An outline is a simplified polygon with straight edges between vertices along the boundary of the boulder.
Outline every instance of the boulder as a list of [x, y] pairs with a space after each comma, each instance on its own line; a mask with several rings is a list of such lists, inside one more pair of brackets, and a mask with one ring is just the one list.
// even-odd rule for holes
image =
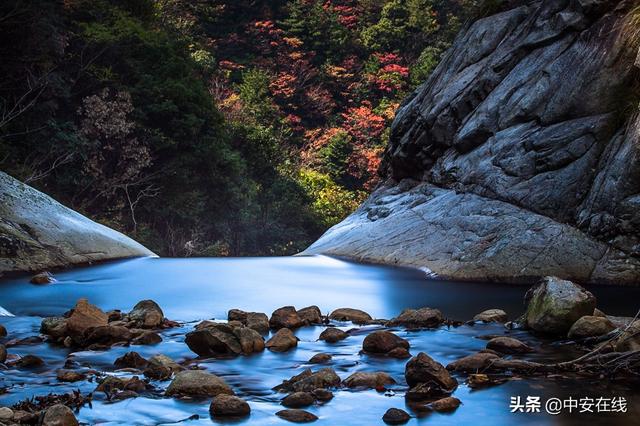
[[288, 380], [284, 380], [282, 384], [278, 385], [273, 389], [279, 392], [297, 392], [302, 391], [311, 392], [317, 389], [324, 388], [333, 388], [339, 386], [342, 381], [332, 368], [324, 368], [313, 373], [309, 368]]
[[241, 323], [241, 324], [258, 332], [258, 333], [265, 334], [269, 332], [269, 319], [267, 315], [263, 313], [257, 312], [247, 312], [237, 309], [233, 309], [228, 312], [228, 322], [237, 321]]
[[446, 397], [435, 401], [428, 405], [432, 410], [440, 412], [446, 412], [453, 411], [460, 406], [461, 402], [458, 398], [452, 397]]
[[14, 413], [14, 412], [11, 408], [7, 407], [0, 407], [0, 424], [7, 422], [13, 419]]
[[446, 369], [451, 371], [468, 372], [472, 372], [481, 371], [490, 365], [491, 363], [500, 358], [498, 355], [487, 352], [481, 352], [466, 356], [450, 363], [447, 365]]
[[191, 350], [200, 356], [234, 356], [242, 353], [242, 347], [237, 337], [231, 328], [226, 326], [226, 324], [222, 324], [214, 327], [207, 327], [187, 333], [184, 341]]
[[72, 313], [66, 321], [66, 331], [68, 335], [75, 339], [81, 340], [88, 329], [97, 327], [108, 326], [108, 317], [104, 312], [94, 305], [90, 304], [87, 299], [84, 298], [77, 301]]
[[434, 386], [443, 393], [450, 393], [457, 388], [457, 382], [442, 365], [434, 360], [425, 353], [421, 352], [407, 363], [405, 367], [405, 376], [407, 384], [412, 387], [421, 384], [428, 384]]
[[217, 376], [208, 372], [199, 370], [188, 370], [177, 373], [175, 377], [167, 389], [165, 394], [169, 396], [214, 397], [221, 394], [233, 395], [234, 391], [226, 384], [224, 380]]
[[335, 327], [328, 327], [320, 334], [319, 339], [327, 342], [328, 343], [336, 343], [347, 338], [349, 334]]
[[170, 358], [164, 355], [156, 355], [150, 358], [149, 358], [147, 367], [143, 371], [145, 377], [155, 380], [168, 380], [173, 374], [184, 370], [184, 367], [183, 367]]
[[162, 342], [162, 337], [157, 333], [153, 331], [147, 330], [143, 330], [138, 333], [139, 330], [132, 330], [135, 336], [131, 341], [132, 344], [137, 345], [153, 345], [158, 344]]
[[303, 320], [299, 316], [296, 310], [293, 306], [287, 306], [278, 309], [273, 312], [271, 317], [269, 321], [269, 324], [272, 329], [277, 329], [284, 328], [293, 329], [298, 328], [304, 325]]
[[48, 272], [42, 272], [35, 275], [30, 279], [30, 283], [34, 284], [41, 285], [47, 284], [55, 282], [55, 280], [53, 276]]
[[379, 389], [384, 389], [385, 386], [395, 384], [396, 382], [390, 375], [384, 372], [356, 372], [345, 379], [342, 383], [345, 387], [352, 388]]
[[315, 421], [319, 418], [313, 414], [303, 410], [299, 409], [287, 409], [276, 412], [276, 416], [288, 421], [296, 423], [307, 423]]
[[58, 339], [63, 338], [67, 336], [67, 319], [63, 317], [49, 317], [43, 319], [41, 323], [40, 332], [53, 338]]
[[389, 408], [385, 413], [382, 418], [383, 422], [387, 424], [394, 425], [398, 425], [407, 423], [412, 417], [405, 411], [401, 409], [393, 408]]
[[281, 328], [266, 342], [265, 347], [270, 350], [276, 352], [285, 352], [297, 346], [298, 339], [289, 328]]
[[403, 347], [397, 347], [386, 353], [386, 357], [387, 356], [391, 358], [402, 359], [410, 358], [411, 356], [410, 352], [405, 348]]
[[305, 325], [320, 324], [322, 323], [322, 315], [320, 310], [318, 306], [313, 305], [313, 306], [306, 307], [297, 311], [299, 317], [301, 318]]
[[118, 358], [114, 361], [114, 366], [118, 369], [128, 368], [132, 368], [142, 370], [146, 368], [149, 364], [149, 361], [148, 361], [136, 352], [127, 352], [122, 356]]
[[425, 307], [418, 309], [406, 309], [397, 317], [390, 320], [388, 324], [390, 326], [401, 326], [414, 329], [427, 328], [435, 328], [442, 324], [444, 320], [442, 313], [437, 309]]
[[474, 316], [473, 321], [480, 321], [488, 323], [489, 322], [494, 322], [503, 323], [507, 322], [508, 318], [506, 312], [500, 309], [490, 309], [482, 312]]
[[288, 395], [281, 400], [281, 404], [286, 407], [291, 408], [300, 408], [309, 406], [313, 404], [315, 400], [314, 396], [309, 392], [295, 392]]
[[237, 396], [224, 394], [218, 394], [213, 400], [210, 405], [209, 411], [212, 417], [243, 417], [249, 415], [251, 410], [249, 404], [245, 401]]
[[324, 402], [330, 401], [334, 396], [332, 392], [326, 389], [321, 388], [317, 388], [319, 389], [316, 389], [311, 392], [317, 401]]
[[137, 303], [128, 315], [129, 320], [135, 323], [136, 327], [145, 328], [157, 328], [161, 326], [164, 319], [164, 313], [158, 304], [152, 300], [144, 300]]
[[410, 345], [408, 341], [398, 336], [391, 332], [384, 330], [375, 331], [366, 336], [363, 342], [363, 349], [366, 353], [373, 354], [386, 354], [398, 348], [409, 349]]
[[75, 426], [79, 425], [78, 421], [70, 408], [62, 404], [57, 404], [52, 406], [47, 409], [42, 420], [42, 426]]
[[604, 335], [616, 329], [616, 326], [605, 316], [583, 316], [576, 321], [571, 327], [567, 336], [571, 339], [579, 339]]
[[99, 326], [87, 330], [86, 336], [83, 340], [83, 344], [87, 346], [94, 345], [99, 345], [110, 346], [119, 343], [128, 343], [132, 338], [132, 334], [128, 328], [120, 326], [105, 325], [107, 326]]
[[244, 355], [248, 355], [253, 353], [262, 352], [265, 348], [265, 343], [264, 339], [259, 332], [254, 329], [247, 327], [238, 327], [233, 330], [233, 334], [235, 335], [239, 342], [241, 350]]
[[84, 380], [87, 378], [86, 374], [79, 372], [71, 370], [64, 369], [60, 369], [56, 371], [56, 377], [58, 381], [65, 382], [75, 382]]
[[525, 325], [535, 331], [546, 334], [565, 335], [576, 321], [583, 316], [592, 315], [596, 305], [596, 298], [589, 292], [582, 287], [570, 281], [560, 279], [553, 277], [545, 277], [540, 283], [529, 290], [525, 297], [527, 307], [525, 315]]
[[331, 361], [332, 357], [331, 355], [324, 353], [319, 353], [314, 355], [310, 358], [308, 362], [311, 363], [325, 363]]
[[505, 354], [518, 354], [531, 352], [534, 350], [529, 346], [517, 339], [503, 336], [504, 337], [496, 337], [488, 341], [486, 348]]
[[329, 319], [337, 321], [350, 321], [356, 324], [365, 324], [372, 320], [372, 317], [367, 313], [361, 310], [349, 308], [339, 308], [330, 313]]
[[28, 369], [42, 367], [46, 363], [39, 357], [28, 353], [10, 364], [19, 368]]

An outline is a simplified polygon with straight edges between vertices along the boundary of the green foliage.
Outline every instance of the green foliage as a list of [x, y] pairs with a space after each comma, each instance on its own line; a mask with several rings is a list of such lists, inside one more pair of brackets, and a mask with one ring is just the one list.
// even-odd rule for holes
[[414, 88], [425, 82], [439, 62], [442, 54], [441, 50], [436, 47], [430, 46], [423, 50], [416, 62], [410, 69], [411, 86]]
[[345, 132], [339, 132], [330, 139], [329, 143], [320, 150], [318, 155], [322, 159], [323, 167], [327, 173], [333, 180], [344, 184], [347, 174], [349, 157], [353, 150], [351, 137]]
[[242, 81], [238, 88], [240, 98], [244, 104], [245, 110], [251, 114], [253, 119], [260, 123], [266, 123], [270, 122], [275, 118], [276, 114], [275, 108], [271, 100], [269, 88], [270, 78], [268, 74], [262, 70], [255, 68], [242, 73]]

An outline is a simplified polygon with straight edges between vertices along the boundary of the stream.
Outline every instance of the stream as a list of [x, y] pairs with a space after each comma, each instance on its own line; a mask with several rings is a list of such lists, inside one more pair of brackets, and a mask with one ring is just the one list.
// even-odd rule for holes
[[[29, 276], [0, 280], [0, 313], [6, 310], [15, 316], [0, 316], [0, 322], [10, 333], [1, 342], [38, 335], [42, 317], [61, 315], [83, 297], [104, 310], [130, 310], [139, 300], [152, 299], [160, 305], [168, 319], [179, 321], [182, 326], [161, 331], [162, 343], [150, 346], [114, 347], [107, 351], [84, 351], [71, 353], [71, 349], [46, 343], [9, 346], [9, 354], [40, 356], [46, 364], [34, 370], [0, 369], [0, 406], [10, 406], [34, 395], [69, 392], [78, 389], [84, 394], [94, 391], [96, 382], [61, 383], [56, 380], [56, 372], [70, 355], [80, 364], [112, 374], [114, 360], [133, 349], [145, 358], [162, 353], [180, 362], [197, 356], [184, 344], [184, 335], [203, 319], [227, 320], [227, 311], [233, 308], [270, 314], [278, 307], [318, 305], [324, 314], [342, 306], [365, 310], [374, 318], [392, 318], [406, 308], [432, 307], [440, 309], [447, 318], [466, 321], [485, 309], [501, 308], [513, 319], [523, 314], [526, 286], [486, 283], [468, 283], [433, 280], [421, 270], [359, 264], [327, 257], [169, 259], [165, 258], [145, 258], [105, 263], [56, 273], [57, 282], [43, 286], [29, 284]], [[342, 379], [357, 371], [387, 371], [397, 382], [384, 392], [336, 389], [332, 401], [306, 409], [319, 417], [317, 425], [378, 425], [387, 408], [402, 408], [414, 416], [408, 424], [441, 425], [474, 424], [478, 425], [539, 424], [559, 425], [640, 424], [640, 390], [636, 384], [613, 383], [607, 380], [558, 378], [512, 379], [503, 384], [475, 391], [464, 384], [464, 375], [454, 375], [460, 384], [454, 394], [463, 404], [453, 413], [417, 412], [405, 405], [404, 360], [360, 355], [364, 337], [380, 326], [355, 326], [350, 323], [337, 323], [344, 331], [357, 328], [348, 338], [332, 345], [317, 340], [324, 326], [303, 327], [294, 332], [300, 340], [297, 348], [284, 353], [265, 352], [231, 359], [199, 360], [198, 365], [224, 378], [251, 407], [251, 415], [244, 420], [223, 422], [209, 417], [209, 400], [179, 400], [158, 395], [111, 402], [95, 393], [91, 407], [86, 406], [76, 415], [81, 422], [106, 425], [169, 424], [201, 425], [225, 423], [255, 425], [290, 424], [274, 415], [284, 395], [271, 388], [307, 368], [333, 367]], [[517, 357], [539, 361], [569, 360], [582, 354], [573, 346], [538, 338], [522, 330], [507, 330], [502, 324], [490, 323], [414, 331], [399, 328], [393, 331], [410, 342], [412, 356], [424, 351], [443, 365], [486, 347], [481, 335], [508, 334], [534, 347], [535, 352]], [[541, 413], [510, 413], [510, 397], [540, 396], [543, 401], [548, 398], [625, 397], [628, 405], [627, 413], [568, 413], [567, 409], [557, 416]], [[589, 287], [598, 299], [598, 308], [610, 315], [634, 316], [640, 296], [640, 287]], [[330, 364], [318, 366], [306, 362], [320, 351], [334, 356]], [[162, 390], [169, 382], [154, 382]], [[116, 372], [118, 376], [131, 377], [131, 373]]]

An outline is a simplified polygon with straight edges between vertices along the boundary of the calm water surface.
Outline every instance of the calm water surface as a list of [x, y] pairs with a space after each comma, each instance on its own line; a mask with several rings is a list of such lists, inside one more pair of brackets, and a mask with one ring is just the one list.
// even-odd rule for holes
[[[10, 405], [31, 396], [67, 392], [75, 388], [87, 393], [95, 389], [96, 383], [86, 382], [68, 384], [56, 382], [55, 373], [70, 356], [84, 366], [113, 373], [113, 360], [132, 349], [147, 357], [162, 353], [180, 361], [196, 357], [184, 343], [184, 335], [201, 319], [226, 319], [226, 312], [232, 308], [270, 313], [280, 306], [293, 305], [299, 308], [314, 304], [326, 313], [338, 307], [361, 308], [377, 318], [391, 318], [407, 307], [437, 306], [448, 318], [466, 320], [484, 309], [501, 307], [514, 319], [523, 312], [522, 298], [528, 287], [499, 284], [473, 284], [430, 280], [419, 270], [361, 265], [325, 257], [297, 257], [291, 258], [219, 259], [134, 259], [56, 273], [57, 283], [47, 286], [28, 285], [28, 277], [0, 281], [0, 305], [16, 317], [0, 317], [12, 339], [37, 335], [42, 316], [62, 315], [82, 296], [105, 310], [114, 309], [129, 310], [140, 300], [149, 298], [158, 302], [168, 318], [184, 322], [183, 326], [162, 332], [163, 342], [157, 345], [71, 353], [68, 349], [47, 344], [9, 347], [10, 354], [35, 354], [46, 360], [46, 366], [36, 371], [0, 370], [0, 387], [7, 387], [7, 393], [0, 396], [0, 405]], [[560, 378], [510, 381], [502, 385], [474, 392], [463, 384], [464, 376], [458, 377], [460, 384], [454, 395], [464, 403], [456, 412], [449, 414], [414, 412], [405, 406], [404, 360], [370, 357], [359, 354], [364, 336], [376, 328], [368, 325], [337, 345], [316, 341], [324, 327], [305, 327], [295, 333], [300, 339], [298, 348], [283, 354], [269, 352], [227, 360], [202, 360], [199, 365], [223, 377], [252, 407], [252, 416], [236, 424], [258, 425], [289, 424], [273, 415], [282, 408], [278, 401], [285, 395], [272, 392], [272, 387], [307, 368], [318, 369], [306, 361], [318, 352], [333, 354], [331, 365], [343, 379], [356, 371], [386, 371], [399, 382], [386, 392], [338, 390], [333, 401], [307, 409], [320, 417], [319, 425], [377, 425], [385, 411], [392, 407], [405, 409], [415, 416], [408, 424], [435, 425], [475, 424], [480, 425], [540, 424], [561, 425], [603, 424], [640, 425], [640, 391], [630, 384], [612, 384], [605, 380], [572, 380]], [[96, 393], [92, 407], [84, 407], [77, 415], [81, 421], [91, 424], [183, 424], [187, 425], [218, 424], [208, 414], [209, 400], [185, 401], [162, 397], [160, 391], [157, 395], [110, 403]], [[502, 325], [484, 324], [415, 332], [398, 329], [396, 333], [410, 341], [412, 355], [424, 350], [443, 365], [484, 348], [486, 341], [476, 337], [485, 334], [507, 334]], [[624, 396], [629, 404], [627, 414], [587, 415], [510, 414], [509, 409], [510, 396], [529, 396], [568, 398]], [[598, 287], [590, 289], [597, 295], [599, 308], [613, 315], [634, 315], [640, 297], [640, 289]], [[579, 354], [575, 349], [535, 338], [522, 331], [511, 331], [510, 335], [520, 338], [536, 348], [536, 352], [526, 358], [545, 361], [571, 359]], [[153, 382], [161, 391], [169, 382]], [[338, 324], [345, 330], [355, 328], [350, 323]], [[195, 414], [200, 417], [196, 420], [185, 420]]]

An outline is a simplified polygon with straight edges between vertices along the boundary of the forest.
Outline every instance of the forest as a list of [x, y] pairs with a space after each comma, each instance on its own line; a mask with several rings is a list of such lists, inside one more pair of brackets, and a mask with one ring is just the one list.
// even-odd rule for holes
[[99, 222], [130, 235], [162, 256], [193, 256], [283, 255], [297, 253], [354, 210], [379, 183], [378, 170], [395, 111], [406, 96], [427, 79], [458, 31], [466, 22], [499, 6], [500, 2], [461, 0], [210, 0], [75, 0], [41, 1], [7, 0], [0, 3], [1, 61], [0, 106], [0, 169]]

